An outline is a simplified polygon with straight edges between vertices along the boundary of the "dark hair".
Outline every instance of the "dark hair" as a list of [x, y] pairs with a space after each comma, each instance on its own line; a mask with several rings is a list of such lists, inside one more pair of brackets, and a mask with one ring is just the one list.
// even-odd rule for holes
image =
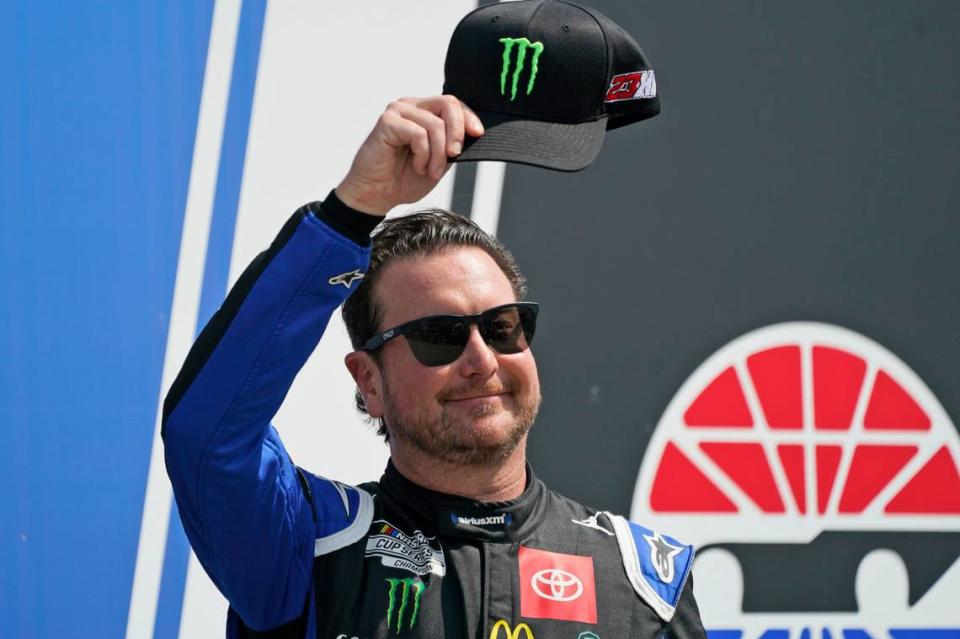
[[[477, 247], [489, 254], [506, 276], [518, 301], [523, 300], [526, 294], [526, 282], [509, 250], [500, 242], [467, 218], [439, 208], [423, 209], [407, 216], [384, 220], [372, 237], [371, 256], [365, 276], [343, 305], [342, 314], [353, 348], [358, 349], [371, 337], [384, 328], [380, 326], [383, 313], [374, 292], [380, 273], [385, 266], [398, 259], [435, 254], [455, 247]], [[367, 408], [358, 388], [355, 395], [356, 408], [363, 414], [367, 414]], [[377, 432], [388, 440], [387, 424], [380, 417]], [[378, 351], [371, 354], [379, 362]]]

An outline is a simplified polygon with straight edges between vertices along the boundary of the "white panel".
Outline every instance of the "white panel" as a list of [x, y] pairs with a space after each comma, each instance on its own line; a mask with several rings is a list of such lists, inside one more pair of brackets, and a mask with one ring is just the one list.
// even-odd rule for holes
[[[265, 249], [292, 212], [303, 203], [325, 197], [344, 175], [355, 152], [390, 99], [412, 95], [440, 94], [443, 82], [443, 63], [450, 34], [459, 19], [476, 5], [474, 0], [450, 0], [425, 4], [383, 2], [346, 3], [270, 2], [267, 10], [230, 273], [232, 284], [256, 254]], [[337, 315], [318, 348], [305, 366], [274, 421], [296, 463], [317, 473], [353, 484], [378, 478], [386, 463], [387, 449], [371, 427], [363, 424], [353, 407], [353, 384], [342, 362], [350, 347], [343, 324]], [[181, 638], [222, 636], [226, 604], [191, 555], [180, 634]], [[452, 171], [422, 204], [449, 207], [452, 190]]]
[[479, 162], [477, 168], [471, 217], [484, 231], [495, 236], [497, 232], [503, 184], [506, 167], [505, 162]]
[[224, 636], [228, 602], [207, 577], [195, 554], [191, 551], [189, 559], [186, 588], [185, 586], [179, 634], [180, 639], [204, 639]]

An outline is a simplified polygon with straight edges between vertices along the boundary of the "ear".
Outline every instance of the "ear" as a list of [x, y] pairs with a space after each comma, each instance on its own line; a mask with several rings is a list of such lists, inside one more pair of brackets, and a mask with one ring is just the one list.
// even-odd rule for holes
[[362, 351], [354, 351], [347, 354], [344, 361], [347, 368], [354, 380], [364, 400], [369, 415], [374, 418], [379, 418], [383, 416], [383, 391], [382, 378], [379, 367], [370, 354]]

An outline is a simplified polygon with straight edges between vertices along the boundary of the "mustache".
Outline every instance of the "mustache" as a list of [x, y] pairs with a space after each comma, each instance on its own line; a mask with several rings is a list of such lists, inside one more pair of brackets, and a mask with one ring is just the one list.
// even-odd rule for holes
[[482, 395], [506, 394], [515, 394], [520, 386], [515, 381], [497, 380], [486, 380], [482, 381], [466, 384], [446, 390], [439, 394], [438, 398], [442, 401], [453, 400]]

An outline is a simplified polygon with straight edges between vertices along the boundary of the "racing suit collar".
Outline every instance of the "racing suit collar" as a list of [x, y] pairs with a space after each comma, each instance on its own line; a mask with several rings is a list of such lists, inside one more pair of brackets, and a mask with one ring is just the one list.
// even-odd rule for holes
[[398, 471], [392, 461], [388, 461], [386, 469], [380, 481], [380, 487], [394, 499], [412, 509], [415, 517], [443, 536], [472, 540], [513, 543], [529, 536], [541, 521], [546, 503], [547, 491], [545, 485], [537, 478], [528, 463], [526, 467], [527, 480], [524, 492], [517, 499], [500, 502], [479, 502], [466, 498], [429, 490], [411, 482]]

